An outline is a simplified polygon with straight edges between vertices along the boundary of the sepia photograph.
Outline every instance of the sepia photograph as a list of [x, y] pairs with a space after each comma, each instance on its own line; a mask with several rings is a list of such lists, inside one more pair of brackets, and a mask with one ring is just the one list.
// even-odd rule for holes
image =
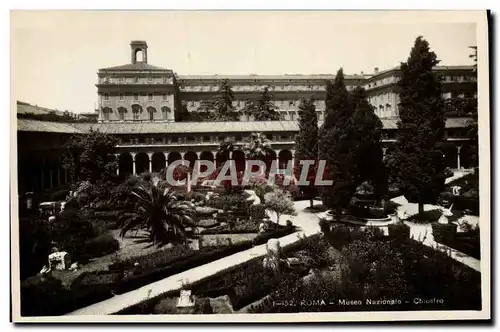
[[11, 120], [11, 262], [12, 322], [322, 322], [463, 320], [491, 320], [490, 275], [490, 91], [488, 35], [488, 11], [192, 11], [170, 10], [144, 11], [97, 11], [15, 10], [10, 12]]

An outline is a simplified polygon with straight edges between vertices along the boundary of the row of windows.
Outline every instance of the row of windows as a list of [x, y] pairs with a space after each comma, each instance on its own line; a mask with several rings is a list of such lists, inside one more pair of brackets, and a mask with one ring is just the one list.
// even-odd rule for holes
[[[133, 107], [132, 112], [132, 120], [137, 121], [141, 120], [140, 117], [140, 113], [139, 109]], [[102, 113], [103, 115], [103, 120], [105, 121], [109, 121], [110, 119], [111, 109], [107, 108], [105, 108]], [[119, 120], [122, 121], [126, 120], [125, 117], [126, 109], [120, 108], [118, 110]], [[154, 118], [155, 109], [151, 108], [147, 110], [148, 114], [148, 120], [152, 121], [156, 120]], [[162, 108], [162, 119], [164, 120], [168, 120], [168, 113], [170, 113], [171, 112], [169, 108]]]
[[108, 77], [105, 77], [101, 78], [101, 82], [106, 84], [116, 82], [124, 83], [127, 82], [138, 83], [142, 81], [148, 82], [152, 83], [153, 82], [170, 83], [172, 82], [172, 78], [166, 77], [157, 76], [139, 77], [127, 77], [121, 76], [116, 79]]
[[[147, 100], [152, 101], [156, 100], [155, 99], [155, 95], [152, 93], [148, 93], [147, 96]], [[110, 97], [108, 93], [104, 93], [103, 95], [103, 99], [106, 101], [108, 101]], [[139, 99], [139, 95], [138, 93], [134, 93], [133, 95], [133, 99], [134, 101], [138, 101]], [[168, 99], [168, 95], [166, 94], [162, 94], [162, 101], [167, 101]], [[119, 100], [125, 100], [125, 95], [124, 93], [120, 93], [119, 96]]]
[[[174, 136], [137, 138], [123, 139], [119, 139], [118, 142], [119, 145], [124, 144], [155, 144], [188, 143], [212, 143], [223, 142], [228, 138], [232, 139], [237, 142], [242, 142], [248, 135], [238, 135], [230, 137], [228, 136], [212, 136], [206, 135], [204, 136], [186, 136], [182, 137]], [[272, 141], [285, 141], [287, 142], [295, 140], [296, 136], [295, 134], [291, 135], [281, 135], [265, 134], [266, 138]]]
[[[267, 88], [272, 91], [292, 91], [296, 90], [301, 91], [305, 90], [322, 91], [326, 88], [322, 85], [282, 85], [276, 86], [254, 85], [241, 85], [235, 84], [232, 88], [233, 91], [261, 91]], [[219, 87], [218, 85], [208, 85], [192, 86], [181, 86], [181, 89], [185, 91], [201, 91], [214, 92], [218, 91]], [[354, 89], [354, 86], [349, 85], [346, 87], [349, 91]]]

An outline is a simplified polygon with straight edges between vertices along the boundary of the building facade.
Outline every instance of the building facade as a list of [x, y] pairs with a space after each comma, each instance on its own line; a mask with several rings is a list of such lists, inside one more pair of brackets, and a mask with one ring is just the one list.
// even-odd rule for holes
[[[174, 122], [174, 111], [184, 106], [189, 112], [198, 111], [204, 102], [214, 97], [222, 80], [229, 80], [234, 94], [233, 108], [242, 111], [247, 101], [258, 99], [266, 86], [271, 93], [274, 103], [284, 120], [296, 121], [298, 117], [298, 109], [301, 98], [314, 98], [318, 120], [323, 121], [325, 109], [324, 95], [325, 91], [325, 81], [335, 79], [334, 74], [301, 75], [175, 75], [172, 70], [152, 66], [147, 63], [147, 44], [143, 41], [132, 41], [131, 46], [131, 63], [122, 66], [100, 69], [98, 75], [99, 122], [142, 122], [146, 121], [165, 122]], [[399, 67], [381, 71], [374, 67], [374, 72], [370, 74], [345, 75], [345, 82], [348, 92], [358, 86], [364, 87], [367, 91], [370, 103], [374, 106], [376, 114], [381, 118], [397, 118], [399, 114], [398, 109], [399, 100], [397, 83], [400, 76]], [[435, 67], [436, 73], [442, 77], [443, 89], [443, 97], [447, 99], [475, 97], [477, 93], [477, 74], [472, 66]], [[252, 119], [242, 113], [240, 121], [251, 121]], [[144, 54], [141, 60], [137, 57], [140, 53]]]

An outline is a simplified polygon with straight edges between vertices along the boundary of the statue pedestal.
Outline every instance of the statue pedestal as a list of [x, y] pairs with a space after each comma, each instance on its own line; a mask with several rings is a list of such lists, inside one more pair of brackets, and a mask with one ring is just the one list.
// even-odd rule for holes
[[447, 216], [443, 215], [439, 218], [438, 223], [441, 224], [447, 224], [449, 223], [448, 218]]
[[191, 297], [191, 291], [189, 290], [181, 290], [180, 293], [180, 297], [178, 298], [177, 307], [178, 308], [185, 308], [194, 307], [195, 304]]

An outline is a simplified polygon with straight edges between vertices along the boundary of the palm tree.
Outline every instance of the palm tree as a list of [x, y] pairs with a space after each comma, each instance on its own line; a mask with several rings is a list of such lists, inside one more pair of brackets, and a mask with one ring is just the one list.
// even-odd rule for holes
[[229, 139], [227, 139], [220, 143], [217, 153], [224, 156], [228, 159], [231, 152], [235, 151], [236, 147], [234, 141]]
[[247, 139], [247, 141], [243, 147], [244, 154], [247, 160], [263, 160], [273, 151], [270, 140], [262, 133], [252, 133]]
[[124, 212], [120, 215], [119, 220], [121, 224], [121, 236], [125, 236], [128, 231], [140, 229], [146, 229], [149, 233], [149, 240], [155, 245], [163, 245], [169, 243], [186, 243], [188, 238], [185, 228], [194, 226], [194, 219], [195, 212], [194, 205], [188, 202], [178, 200], [172, 187], [164, 188], [159, 181], [150, 181], [145, 183], [140, 183], [132, 190], [131, 194], [135, 201], [134, 208]]

